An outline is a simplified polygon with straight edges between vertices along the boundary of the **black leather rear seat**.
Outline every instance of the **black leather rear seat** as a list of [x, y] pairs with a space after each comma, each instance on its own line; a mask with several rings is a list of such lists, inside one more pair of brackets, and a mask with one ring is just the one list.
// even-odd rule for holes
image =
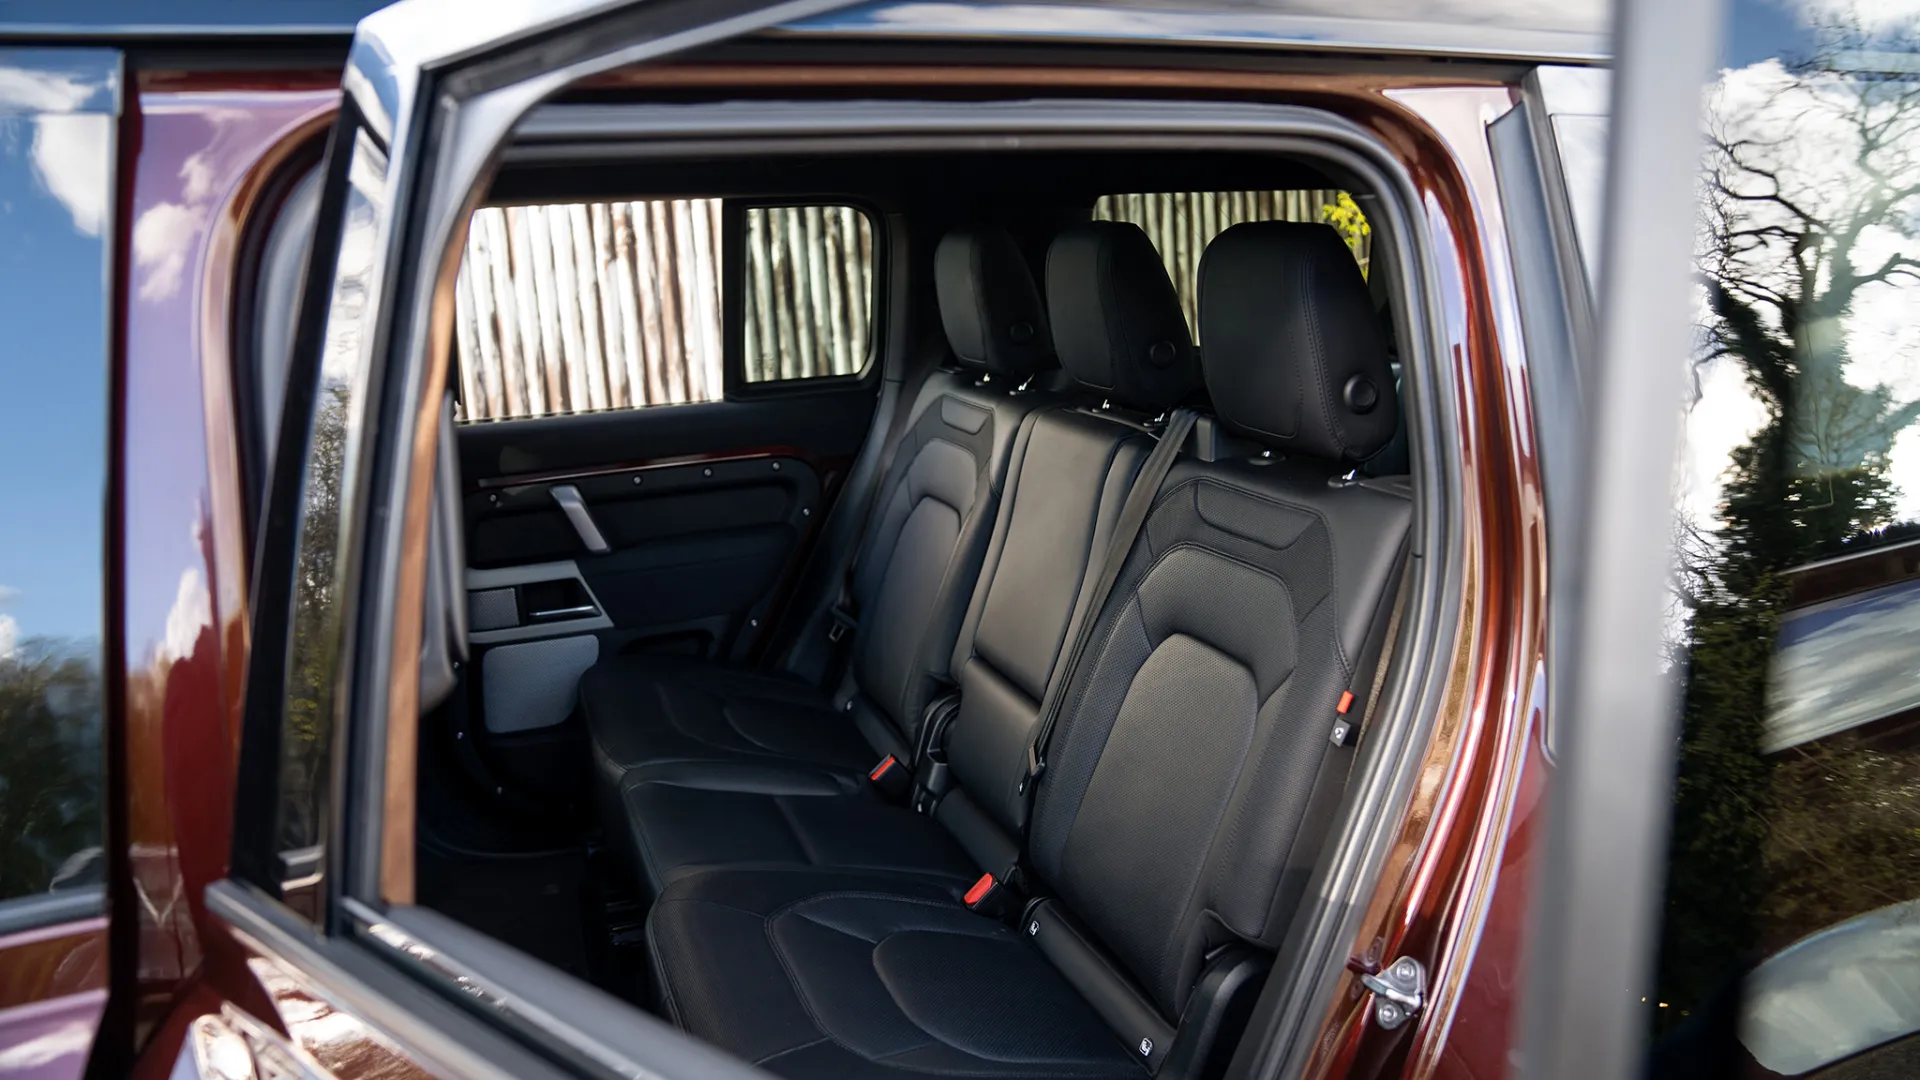
[[1015, 435], [1025, 414], [1052, 399], [1015, 389], [1037, 371], [1052, 365], [1051, 341], [1038, 288], [1013, 239], [1001, 229], [956, 229], [935, 253], [942, 319], [958, 367], [932, 373], [917, 397], [868, 526], [850, 589], [861, 620], [846, 678], [830, 692], [784, 676], [671, 657], [621, 656], [600, 664], [581, 679], [580, 696], [594, 751], [603, 811], [621, 817], [620, 790], [630, 771], [641, 765], [692, 780], [718, 768], [721, 786], [749, 784], [764, 771], [770, 783], [806, 783], [849, 789], [886, 753], [907, 761], [927, 699], [945, 676], [989, 536]]
[[1148, 239], [1134, 226], [1100, 222], [1070, 231], [1055, 244], [1049, 262], [1049, 285], [1062, 365], [1083, 385], [1083, 403], [1121, 402], [1120, 412], [1051, 406], [1028, 415], [1016, 438], [1004, 496], [950, 667], [959, 690], [958, 709], [932, 756], [948, 758], [959, 787], [944, 794], [931, 818], [889, 801], [864, 783], [849, 791], [843, 779], [788, 764], [721, 762], [639, 764], [624, 771], [618, 791], [621, 814], [608, 821], [609, 832], [630, 843], [632, 860], [650, 894], [689, 872], [717, 865], [792, 865], [918, 873], [970, 884], [984, 868], [1003, 873], [1016, 853], [1027, 802], [1017, 789], [1044, 694], [1110, 544], [1116, 519], [1151, 440], [1140, 424], [1187, 394], [1198, 375], [1177, 297]]
[[[1330, 743], [1343, 693], [1364, 697], [1366, 674], [1356, 669], [1393, 583], [1412, 510], [1405, 486], [1340, 478], [1391, 438], [1396, 414], [1391, 374], [1354, 260], [1326, 226], [1269, 223], [1235, 226], [1213, 242], [1200, 274], [1206, 378], [1221, 424], [1205, 423], [1163, 482], [1070, 680], [1037, 789], [1022, 874], [1036, 898], [1012, 924], [967, 910], [949, 881], [841, 869], [716, 867], [667, 884], [646, 927], [659, 995], [669, 1017], [696, 1035], [782, 1075], [799, 1078], [934, 1074], [1006, 1077], [1193, 1076], [1204, 1068], [1216, 1020], [1235, 982], [1250, 988], [1290, 924], [1321, 841], [1306, 825], [1310, 798], [1343, 779]], [[1094, 276], [1083, 297], [1092, 301], [1125, 242], [1094, 238], [1078, 259]], [[1050, 257], [1049, 287], [1063, 300], [1052, 266], [1075, 256], [1072, 241]], [[960, 792], [997, 792], [992, 768]]]

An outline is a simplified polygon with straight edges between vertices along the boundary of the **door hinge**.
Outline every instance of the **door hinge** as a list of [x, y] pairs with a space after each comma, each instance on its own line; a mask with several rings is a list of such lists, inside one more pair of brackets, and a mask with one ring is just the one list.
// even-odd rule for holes
[[1424, 968], [1417, 959], [1403, 956], [1376, 973], [1360, 973], [1360, 983], [1374, 994], [1374, 1008], [1376, 1021], [1383, 1030], [1394, 1030], [1419, 1014], [1423, 1007], [1426, 976]]

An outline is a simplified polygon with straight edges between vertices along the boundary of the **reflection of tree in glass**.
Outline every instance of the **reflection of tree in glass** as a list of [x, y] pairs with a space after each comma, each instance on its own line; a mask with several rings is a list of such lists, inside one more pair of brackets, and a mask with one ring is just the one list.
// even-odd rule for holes
[[1732, 455], [1715, 529], [1681, 545], [1685, 698], [1658, 991], [1664, 1026], [1711, 995], [1737, 964], [1846, 917], [1920, 894], [1914, 764], [1845, 735], [1763, 758], [1768, 672], [1788, 596], [1784, 570], [1881, 542], [1895, 521], [1896, 492], [1886, 473], [1895, 438], [1920, 415], [1920, 402], [1899, 402], [1892, 387], [1868, 379], [1848, 351], [1848, 323], [1862, 304], [1920, 282], [1920, 263], [1902, 249], [1920, 234], [1920, 83], [1848, 69], [1851, 58], [1888, 44], [1887, 32], [1843, 23], [1817, 28], [1818, 55], [1791, 65], [1765, 63], [1725, 75], [1710, 96], [1706, 231], [1701, 259], [1706, 303], [1706, 363], [1724, 357], [1738, 363], [1766, 419]]
[[320, 843], [322, 835], [333, 702], [333, 677], [338, 639], [338, 609], [334, 574], [339, 522], [339, 498], [345, 452], [348, 393], [343, 383], [330, 381], [323, 389], [314, 419], [299, 545], [287, 685], [287, 712], [282, 751], [280, 843], [287, 849]]
[[92, 656], [98, 646], [80, 647], [33, 638], [0, 659], [0, 746], [7, 748], [0, 758], [0, 900], [46, 891], [70, 857], [101, 844], [100, 797], [100, 674]]

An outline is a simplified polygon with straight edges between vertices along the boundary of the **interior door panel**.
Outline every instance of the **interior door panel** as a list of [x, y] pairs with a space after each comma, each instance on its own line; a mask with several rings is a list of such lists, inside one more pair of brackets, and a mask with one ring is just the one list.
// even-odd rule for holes
[[[470, 569], [482, 571], [561, 562], [576, 568], [592, 596], [566, 595], [554, 585], [575, 575], [549, 575], [519, 584], [516, 629], [528, 629], [553, 613], [606, 616], [609, 644], [616, 652], [664, 645], [710, 657], [737, 655], [751, 640], [784, 571], [797, 551], [822, 497], [822, 472], [812, 462], [787, 451], [750, 451], [702, 462], [650, 465], [522, 483], [511, 477], [484, 483], [466, 497]], [[608, 550], [595, 553], [553, 495], [560, 488], [575, 490]], [[570, 619], [555, 624], [555, 630], [574, 629]]]
[[[875, 401], [875, 380], [824, 387], [791, 387], [739, 400], [466, 425], [459, 428], [472, 669], [466, 694], [450, 720], [477, 776], [500, 795], [555, 807], [573, 801], [584, 761], [584, 731], [575, 713], [578, 676], [601, 657], [636, 651], [733, 660], [749, 657], [762, 632], [771, 625], [843, 474], [865, 438]], [[556, 493], [578, 500], [583, 529]]]

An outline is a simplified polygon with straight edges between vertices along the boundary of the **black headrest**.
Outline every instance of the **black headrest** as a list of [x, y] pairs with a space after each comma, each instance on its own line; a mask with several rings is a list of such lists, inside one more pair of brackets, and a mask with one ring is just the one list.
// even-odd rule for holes
[[1349, 248], [1332, 227], [1320, 223], [1256, 222], [1236, 225], [1219, 234], [1206, 249], [1201, 264], [1199, 317], [1206, 384], [1219, 418], [1237, 431], [1273, 448], [1318, 458], [1354, 463], [1373, 456], [1393, 438], [1399, 412], [1390, 362], [1364, 279]]
[[935, 252], [935, 282], [941, 319], [950, 346], [961, 364], [1018, 380], [1049, 364], [1054, 353], [1044, 305], [1027, 262], [1012, 237], [1005, 230], [985, 225], [954, 229], [942, 239]]
[[1158, 412], [1175, 404], [1191, 390], [1199, 373], [1190, 332], [1177, 295], [1158, 254], [1146, 234], [1130, 222], [1096, 221], [1072, 226], [1060, 233], [1049, 248], [1046, 272], [1048, 300], [1060, 363], [1077, 381], [1131, 407]]

